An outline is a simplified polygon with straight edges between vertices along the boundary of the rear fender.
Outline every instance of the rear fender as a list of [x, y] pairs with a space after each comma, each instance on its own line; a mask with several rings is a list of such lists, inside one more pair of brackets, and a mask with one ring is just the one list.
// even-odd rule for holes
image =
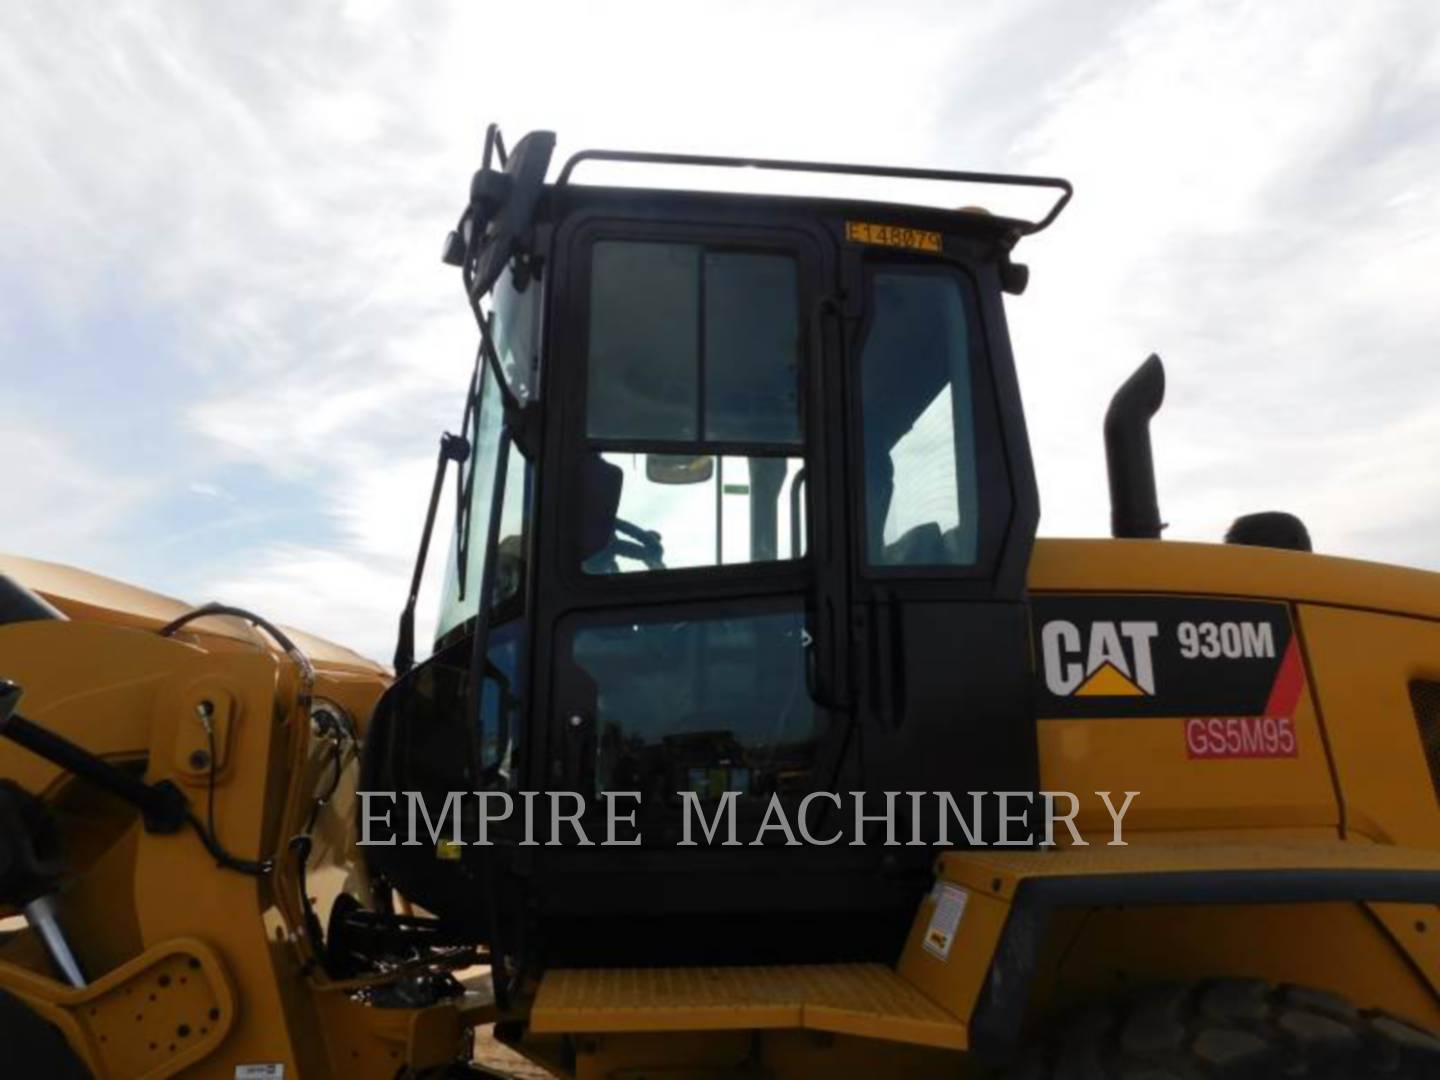
[[1027, 1015], [1069, 996], [1121, 990], [1131, 981], [1169, 982], [1216, 975], [1252, 976], [1336, 989], [1366, 1007], [1382, 1007], [1430, 1028], [1440, 1026], [1440, 1007], [1432, 987], [1440, 969], [1435, 948], [1407, 949], [1372, 915], [1372, 905], [1423, 905], [1432, 914], [1440, 895], [1440, 854], [1395, 846], [1324, 841], [1068, 848], [1003, 853], [990, 850], [946, 853], [937, 863], [937, 886], [921, 905], [898, 967], [899, 974], [969, 1025], [971, 1049], [987, 1061], [1008, 1061], [1018, 1044]]

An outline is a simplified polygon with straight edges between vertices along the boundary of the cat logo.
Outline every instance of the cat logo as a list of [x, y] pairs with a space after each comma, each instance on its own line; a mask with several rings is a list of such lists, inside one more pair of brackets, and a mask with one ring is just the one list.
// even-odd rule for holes
[[1058, 697], [1149, 697], [1156, 693], [1151, 643], [1159, 634], [1159, 624], [1154, 621], [1098, 621], [1090, 623], [1085, 631], [1075, 623], [1067, 620], [1051, 620], [1044, 625], [1041, 634], [1041, 648], [1046, 685], [1049, 691]]

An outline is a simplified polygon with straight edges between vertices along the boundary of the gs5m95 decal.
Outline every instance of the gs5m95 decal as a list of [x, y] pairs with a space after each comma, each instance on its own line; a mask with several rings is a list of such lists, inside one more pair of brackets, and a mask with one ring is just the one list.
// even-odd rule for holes
[[1035, 595], [1031, 598], [1037, 710], [1039, 718], [1182, 718], [1186, 753], [1192, 758], [1287, 757], [1298, 753], [1293, 715], [1304, 688], [1305, 675], [1287, 604], [1179, 596]]

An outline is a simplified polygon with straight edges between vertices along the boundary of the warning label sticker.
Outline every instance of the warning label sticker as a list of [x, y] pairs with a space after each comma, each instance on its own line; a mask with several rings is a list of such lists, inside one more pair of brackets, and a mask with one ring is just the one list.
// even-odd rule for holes
[[942, 961], [947, 959], [953, 945], [958, 927], [968, 902], [969, 892], [963, 888], [944, 882], [937, 882], [931, 894], [935, 904], [923, 940], [924, 949]]

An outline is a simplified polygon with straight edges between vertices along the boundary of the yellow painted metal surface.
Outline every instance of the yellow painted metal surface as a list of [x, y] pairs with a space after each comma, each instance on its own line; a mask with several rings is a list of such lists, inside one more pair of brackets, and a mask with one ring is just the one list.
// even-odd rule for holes
[[[1371, 907], [1410, 909], [1412, 905], [1368, 905], [1360, 903], [1198, 904], [1182, 905], [1125, 905], [1053, 911], [1049, 945], [1037, 972], [1035, 1006], [1048, 1012], [1142, 983], [1179, 982], [1223, 975], [1240, 975], [1333, 990], [1365, 1007], [1384, 1008], [1429, 1027], [1440, 1027], [1440, 1004], [1430, 984], [1440, 972], [1439, 927], [1411, 928], [1419, 942], [1400, 942], [1371, 911]], [[1016, 851], [989, 849], [943, 854], [938, 861], [938, 877], [970, 892], [950, 957], [941, 961], [920, 946], [934, 909], [932, 901], [922, 905], [899, 969], [903, 976], [966, 1019], [978, 999], [977, 966], [982, 978], [998, 941], [998, 927], [1020, 890], [1037, 879], [1250, 871], [1440, 871], [1440, 852], [1369, 843], [1328, 840], [1217, 843], [1189, 842]], [[1433, 922], [1434, 905], [1425, 916]]]
[[1369, 903], [1364, 906], [1372, 922], [1383, 929], [1390, 940], [1396, 944], [1409, 962], [1410, 970], [1415, 971], [1429, 988], [1431, 1002], [1440, 1002], [1440, 909], [1435, 905], [1425, 905], [1390, 903]]
[[[994, 952], [1003, 932], [1010, 909], [1009, 897], [970, 889], [947, 955], [941, 956], [925, 947], [936, 912], [936, 895], [934, 891], [923, 900], [916, 915], [897, 966], [897, 973], [967, 1028], [984, 986]], [[938, 880], [961, 884], [952, 874], [942, 870]]]
[[[290, 659], [263, 642], [207, 632], [162, 639], [154, 629], [173, 612], [150, 610], [120, 587], [119, 594], [87, 600], [130, 604], [131, 611], [88, 620], [86, 605], [72, 603], [73, 622], [39, 621], [0, 625], [1, 674], [25, 688], [20, 710], [30, 719], [116, 763], [142, 763], [147, 781], [172, 780], [181, 786], [198, 818], [207, 818], [209, 768], [198, 768], [191, 755], [206, 746], [197, 708], [205, 700], [216, 706], [218, 754], [214, 793], [215, 830], [230, 853], [249, 860], [281, 855], [281, 869], [263, 880], [219, 868], [190, 829], [164, 836], [143, 831], [133, 810], [11, 743], [0, 743], [0, 773], [45, 796], [58, 820], [73, 870], [58, 898], [59, 918], [93, 984], [77, 993], [57, 981], [33, 934], [25, 930], [0, 941], [0, 985], [58, 1024], [98, 1078], [185, 1076], [231, 1079], [238, 1064], [283, 1064], [287, 1075], [387, 1080], [401, 1067], [437, 1065], [463, 1057], [470, 1025], [485, 1017], [460, 1000], [424, 1009], [365, 1009], [304, 964], [306, 949], [298, 931], [298, 882], [284, 842], [297, 831], [315, 790], [329, 785], [330, 754], [313, 736]], [[309, 891], [322, 897], [344, 886], [363, 893], [348, 834], [349, 799], [342, 795], [322, 815]], [[316, 694], [366, 717], [386, 682], [378, 668], [347, 662], [317, 666]]]
[[838, 965], [576, 970], [553, 970], [544, 975], [529, 1019], [536, 1033], [750, 1030], [795, 1028], [854, 1035], [956, 1049], [966, 1046], [964, 1025], [888, 967], [878, 964], [842, 964]]
[[0, 963], [0, 982], [62, 1030], [96, 1075], [151, 1080], [171, 1076], [203, 1060], [223, 1042], [234, 1023], [238, 1011], [233, 988], [221, 959], [200, 940], [189, 938], [169, 941], [110, 971], [83, 989], [72, 989], [29, 971]]
[[794, 1029], [774, 1030], [591, 1035], [577, 1039], [573, 1073], [575, 1080], [725, 1080], [762, 1077], [778, 1080], [824, 1077], [828, 1080], [962, 1080], [979, 1074], [968, 1068], [965, 1058], [955, 1052], [923, 1046]]
[[1215, 873], [1227, 871], [1368, 870], [1420, 870], [1440, 873], [1440, 852], [1359, 842], [1278, 843], [1259, 841], [1249, 843], [1131, 844], [1124, 846], [1097, 845], [1049, 849], [1003, 850], [993, 848], [943, 854], [938, 861], [941, 878], [1001, 897], [1012, 896], [1020, 881], [1040, 878], [1085, 877], [1132, 874]]
[[1440, 623], [1312, 605], [1301, 605], [1300, 622], [1333, 758], [1346, 831], [1379, 841], [1440, 849], [1440, 810], [1408, 690], [1411, 679], [1440, 680]]
[[[1263, 548], [1134, 540], [1038, 540], [1029, 575], [1034, 592], [1212, 596], [1301, 601], [1292, 618], [1305, 645], [1307, 680], [1294, 713], [1297, 754], [1293, 757], [1197, 759], [1188, 754], [1185, 717], [1134, 719], [1045, 719], [1037, 727], [1042, 789], [1087, 793], [1102, 790], [1139, 792], [1125, 823], [1127, 831], [1177, 831], [1329, 829], [1340, 835], [1342, 814], [1329, 751], [1337, 736], [1333, 719], [1317, 698], [1321, 683], [1351, 686], [1360, 666], [1377, 694], [1367, 698], [1414, 731], [1403, 681], [1387, 657], [1423, 648], [1436, 631], [1426, 621], [1390, 618], [1398, 627], [1386, 641], [1350, 651], [1346, 641], [1368, 639], [1360, 608], [1382, 608], [1440, 618], [1440, 575], [1365, 562]], [[1312, 643], [1310, 624], [1322, 614], [1345, 624], [1334, 647], [1319, 654]], [[1102, 804], [1084, 801], [1078, 826], [1089, 836], [1108, 833], [1111, 821]], [[1409, 754], [1405, 783], [1415, 792], [1408, 773], [1424, 766], [1418, 754]], [[1345, 756], [1337, 768], [1366, 768], [1364, 756]], [[1368, 774], [1396, 778], [1393, 769]]]
[[[0, 627], [7, 675], [26, 689], [22, 707], [30, 719], [105, 756], [149, 758], [148, 781], [174, 777], [177, 727], [198, 724], [195, 712], [201, 694], [223, 686], [236, 707], [231, 720], [232, 754], [247, 767], [216, 779], [215, 817], [222, 842], [239, 858], [266, 857], [277, 843], [272, 805], [289, 772], [274, 736], [281, 731], [272, 701], [279, 663], [272, 653], [254, 650], [213, 653], [145, 631], [96, 623], [35, 622]], [[285, 947], [268, 940], [261, 914], [271, 901], [264, 882], [218, 869], [191, 830], [171, 835], [149, 834], [133, 825], [126, 850], [130, 865], [104, 879], [92, 878], [81, 864], [59, 899], [61, 925], [83, 924], [90, 939], [110, 933], [106, 921], [95, 921], [99, 886], [127, 877], [139, 947], [149, 950], [183, 939], [197, 938], [221, 955], [243, 1005], [226, 1036], [227, 1059], [233, 1062], [288, 1062], [293, 1069], [322, 1060], [305, 1048], [313, 1043], [307, 1017], [286, 1000], [281, 978], [291, 975], [284, 962]], [[30, 790], [44, 792], [59, 786], [63, 777], [52, 764], [8, 744], [0, 749], [0, 767]], [[109, 951], [91, 948], [82, 951], [83, 962]], [[204, 793], [191, 790], [192, 805], [203, 806]], [[77, 655], [88, 658], [83, 669], [72, 662]], [[125, 1076], [125, 1072], [107, 1068], [101, 1075]], [[204, 1076], [208, 1062], [194, 1066]], [[82, 905], [93, 917], [80, 919]], [[110, 811], [133, 817], [127, 809]]]
[[1440, 574], [1383, 564], [1294, 551], [1234, 545], [1190, 543], [1174, 541], [1041, 538], [1036, 543], [1028, 575], [1030, 589], [1039, 592], [1095, 591], [1100, 592], [1190, 593], [1249, 598], [1268, 598], [1440, 618]]
[[[0, 553], [0, 573], [19, 581], [73, 619], [154, 630], [191, 610], [196, 605], [71, 566]], [[345, 647], [299, 630], [284, 628], [316, 666], [337, 673], [348, 671], [364, 675], [383, 675], [386, 669]], [[215, 638], [273, 650], [275, 644], [243, 620], [217, 615], [193, 623], [180, 635], [186, 639], [201, 638], [213, 647], [218, 644]]]
[[[1039, 730], [1042, 785], [1050, 790], [1141, 792], [1125, 821], [1132, 847], [950, 853], [940, 858], [940, 878], [968, 891], [948, 949], [936, 954], [936, 896], [922, 902], [899, 964], [546, 972], [529, 1018], [536, 1038], [574, 1035], [577, 1075], [727, 1075], [760, 1055], [776, 1075], [953, 1075], [1015, 891], [1032, 877], [1266, 869], [1440, 869], [1440, 815], [1405, 687], [1410, 679], [1440, 676], [1440, 575], [1291, 552], [1176, 543], [1041, 540], [1030, 573], [1035, 591], [1190, 594], [1291, 600], [1309, 680], [1295, 716], [1301, 754], [1287, 759], [1195, 761], [1186, 757], [1181, 719], [1042, 721]], [[187, 1075], [230, 1078], [236, 1063], [280, 1062], [301, 1076], [391, 1077], [400, 1066], [440, 1064], [459, 1053], [478, 1012], [462, 1002], [429, 1010], [372, 1010], [305, 969], [306, 945], [296, 937], [299, 887], [291, 867], [263, 882], [218, 870], [193, 835], [151, 836], [127, 812], [14, 747], [0, 747], [0, 772], [45, 795], [56, 809], [80, 873], [61, 899], [61, 914], [97, 982], [80, 996], [54, 981], [30, 934], [0, 943], [0, 984], [57, 1022], [99, 1076], [165, 1075], [189, 1061]], [[20, 577], [79, 622], [0, 626], [6, 675], [25, 685], [27, 715], [115, 761], [148, 760], [148, 779], [172, 778], [201, 806], [209, 775], [193, 763], [202, 742], [194, 711], [202, 699], [219, 706], [216, 817], [225, 846], [246, 858], [277, 852], [324, 774], [311, 752], [308, 723], [295, 714], [295, 672], [265, 637], [235, 620], [209, 620], [168, 641], [153, 630], [186, 609], [181, 602], [51, 564], [0, 558], [0, 571]], [[1057, 912], [1037, 976], [1038, 1010], [1111, 993], [1135, 982], [1240, 974], [1326, 987], [1439, 1027], [1440, 950], [1434, 905], [1317, 903], [1089, 909]], [[384, 684], [382, 669], [334, 645], [298, 638], [318, 658], [319, 693], [363, 720]], [[164, 975], [168, 991], [124, 1022], [125, 989]], [[345, 796], [324, 843], [343, 882]], [[1079, 821], [1092, 841], [1109, 838], [1111, 819], [1091, 801]], [[161, 1021], [176, 1032], [175, 1050], [159, 1038]]]
[[1108, 841], [1113, 833], [1112, 816], [1094, 792], [1110, 791], [1118, 808], [1128, 790], [1137, 793], [1123, 820], [1125, 832], [1246, 829], [1327, 828], [1334, 836], [1339, 829], [1340, 815], [1322, 731], [1311, 695], [1306, 691], [1294, 713], [1297, 756], [1195, 760], [1186, 752], [1186, 717], [1131, 719], [1062, 719], [1038, 721], [1037, 729], [1041, 790], [1074, 792], [1081, 798], [1077, 827], [1090, 840]]

